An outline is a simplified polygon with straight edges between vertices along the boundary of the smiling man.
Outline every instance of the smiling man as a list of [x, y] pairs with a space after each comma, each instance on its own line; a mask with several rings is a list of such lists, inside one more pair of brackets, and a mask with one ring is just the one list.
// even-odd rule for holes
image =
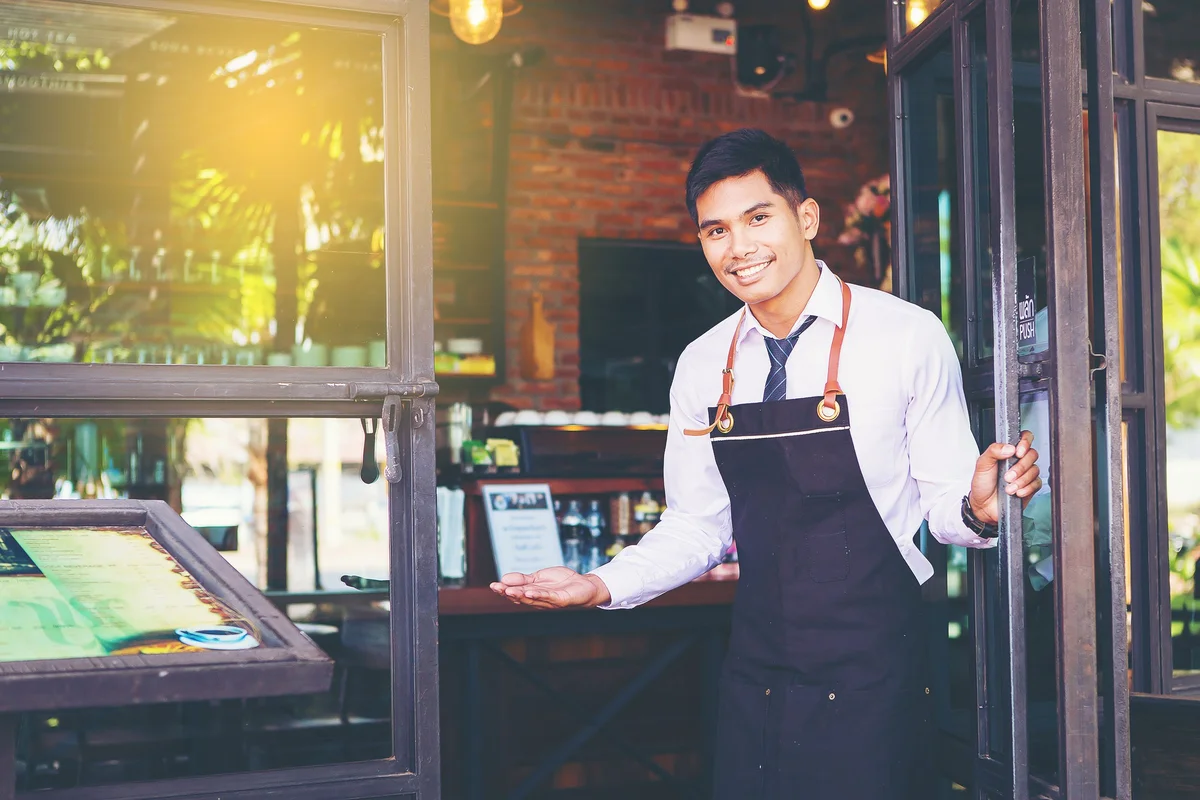
[[739, 130], [702, 146], [687, 177], [687, 205], [716, 278], [746, 306], [692, 343], [680, 357], [671, 392], [671, 418], [665, 461], [666, 511], [656, 528], [607, 564], [584, 576], [562, 567], [504, 576], [492, 588], [519, 603], [548, 608], [575, 606], [632, 608], [707, 572], [736, 538], [741, 571], [719, 703], [714, 796], [720, 800], [928, 800], [925, 737], [932, 692], [926, 673], [920, 586], [934, 571], [913, 540], [924, 521], [938, 541], [970, 547], [994, 545], [1000, 491], [1027, 500], [1042, 486], [1030, 433], [1017, 444], [993, 443], [981, 455], [970, 430], [956, 353], [940, 321], [927, 311], [879, 291], [847, 285], [812, 253], [821, 211], [806, 191], [802, 170], [789, 147], [760, 130]]

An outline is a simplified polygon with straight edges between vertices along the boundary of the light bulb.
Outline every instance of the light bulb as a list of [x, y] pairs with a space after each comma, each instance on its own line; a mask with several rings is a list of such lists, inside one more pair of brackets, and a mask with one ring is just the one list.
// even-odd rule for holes
[[908, 18], [910, 29], [916, 28], [925, 20], [929, 13], [926, 3], [922, 0], [909, 0], [908, 9]]
[[468, 44], [483, 44], [493, 39], [499, 33], [503, 19], [502, 0], [449, 0], [449, 16], [452, 29], [456, 36]]
[[823, 10], [829, 6], [830, 0], [808, 0], [809, 7], [815, 10]]

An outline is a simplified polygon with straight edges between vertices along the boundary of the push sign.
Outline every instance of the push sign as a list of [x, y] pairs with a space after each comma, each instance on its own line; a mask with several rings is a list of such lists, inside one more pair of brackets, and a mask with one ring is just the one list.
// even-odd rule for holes
[[1032, 257], [1017, 261], [1017, 348], [1019, 356], [1037, 352], [1037, 306], [1035, 273], [1036, 259]]

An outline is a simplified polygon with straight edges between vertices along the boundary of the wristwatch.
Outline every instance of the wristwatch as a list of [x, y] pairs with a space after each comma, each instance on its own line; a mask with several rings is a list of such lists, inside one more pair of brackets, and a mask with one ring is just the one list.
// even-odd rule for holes
[[970, 504], [968, 495], [964, 495], [962, 500], [961, 509], [962, 520], [967, 527], [980, 537], [989, 539], [998, 537], [998, 526], [983, 522], [977, 518]]

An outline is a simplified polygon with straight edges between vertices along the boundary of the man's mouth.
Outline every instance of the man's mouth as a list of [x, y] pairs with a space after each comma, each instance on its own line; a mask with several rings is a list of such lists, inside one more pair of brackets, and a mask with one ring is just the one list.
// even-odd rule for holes
[[748, 265], [732, 270], [731, 273], [738, 278], [743, 280], [754, 276], [763, 271], [770, 264], [769, 260]]

